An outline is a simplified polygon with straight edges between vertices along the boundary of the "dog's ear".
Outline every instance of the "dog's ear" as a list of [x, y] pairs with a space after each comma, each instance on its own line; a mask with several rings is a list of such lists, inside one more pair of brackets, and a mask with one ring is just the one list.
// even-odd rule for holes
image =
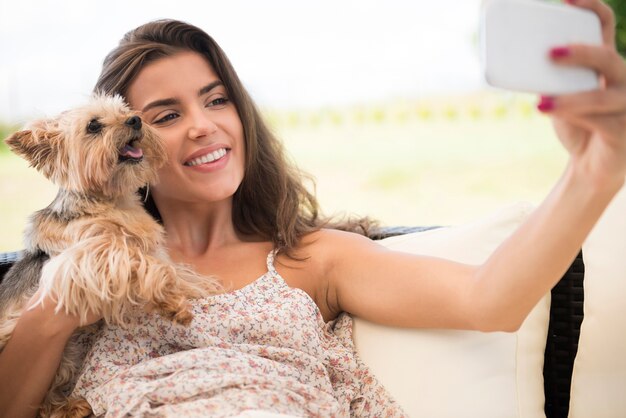
[[58, 153], [60, 152], [61, 140], [62, 135], [59, 129], [53, 124], [44, 122], [40, 122], [28, 129], [16, 132], [5, 140], [6, 143], [12, 151], [24, 158], [34, 167], [48, 178], [53, 177]]

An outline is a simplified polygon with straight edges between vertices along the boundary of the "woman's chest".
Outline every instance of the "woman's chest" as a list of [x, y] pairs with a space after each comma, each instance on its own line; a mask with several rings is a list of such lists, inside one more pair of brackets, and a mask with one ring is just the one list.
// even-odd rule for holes
[[308, 352], [313, 347], [319, 347], [319, 340], [323, 332], [324, 322], [314, 301], [302, 290], [281, 285], [279, 277], [274, 277], [267, 275], [234, 293], [200, 301], [193, 309], [196, 318], [194, 326], [195, 330], [189, 330], [194, 336], [207, 335], [209, 339], [213, 338], [228, 344], [255, 344], [267, 346], [286, 347]]
[[318, 260], [310, 255], [296, 260], [280, 254], [268, 265], [268, 254], [271, 250], [271, 243], [261, 243], [257, 245], [248, 245], [236, 250], [230, 250], [221, 254], [215, 253], [208, 257], [192, 260], [184, 260], [202, 274], [215, 277], [222, 283], [226, 292], [234, 292], [249, 286], [270, 269], [274, 268], [288, 287], [302, 290], [314, 301], [326, 322], [337, 317], [328, 307], [323, 279], [319, 272]]

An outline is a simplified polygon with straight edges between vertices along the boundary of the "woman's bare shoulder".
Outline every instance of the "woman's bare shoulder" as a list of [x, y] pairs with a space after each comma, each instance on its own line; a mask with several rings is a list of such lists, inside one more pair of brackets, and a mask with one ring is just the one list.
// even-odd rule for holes
[[302, 288], [314, 299], [326, 321], [335, 318], [340, 312], [337, 304], [335, 291], [330, 281], [333, 269], [339, 259], [346, 256], [351, 250], [366, 245], [377, 245], [363, 235], [331, 229], [322, 229], [307, 234], [302, 237], [297, 247], [293, 250], [291, 258], [281, 254], [277, 259], [277, 268], [283, 277], [288, 277], [289, 286]]
[[385, 249], [374, 241], [360, 234], [333, 229], [320, 229], [303, 237], [295, 253], [296, 257], [301, 257], [307, 259], [309, 263], [309, 267], [315, 276], [317, 280], [321, 280], [325, 288], [329, 287], [328, 281], [333, 277], [338, 266], [347, 266], [377, 251]]
[[302, 248], [305, 248], [323, 262], [330, 262], [337, 257], [344, 257], [347, 253], [354, 252], [359, 252], [366, 249], [370, 250], [383, 248], [374, 241], [367, 237], [360, 234], [334, 229], [321, 229], [305, 236], [302, 240]]
[[363, 235], [353, 232], [339, 230], [337, 229], [323, 228], [321, 229], [306, 235], [301, 239], [304, 244], [318, 244], [318, 250], [323, 251], [330, 249], [338, 245], [342, 246], [351, 243], [356, 245], [363, 244], [378, 246], [373, 240]]

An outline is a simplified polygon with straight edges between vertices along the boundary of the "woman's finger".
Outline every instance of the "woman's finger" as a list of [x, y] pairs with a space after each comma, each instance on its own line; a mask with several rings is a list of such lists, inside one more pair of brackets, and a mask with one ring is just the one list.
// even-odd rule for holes
[[602, 32], [604, 44], [613, 48], [615, 47], [615, 16], [610, 6], [599, 0], [565, 0], [565, 2], [571, 5], [592, 11], [597, 14], [600, 19], [602, 27]]
[[580, 44], [571, 44], [566, 46], [557, 46], [551, 49], [549, 53], [554, 63], [571, 66], [581, 66], [593, 69], [604, 76], [608, 85], [626, 85], [626, 65], [614, 47]]
[[579, 116], [592, 115], [616, 115], [621, 114], [626, 118], [626, 88], [620, 89], [615, 88], [606, 90], [597, 90], [573, 94], [557, 96], [543, 96], [538, 104], [538, 108], [543, 111], [558, 115], [570, 114]]
[[568, 114], [558, 116], [554, 115], [555, 119], [568, 123], [586, 130], [590, 132], [595, 132], [600, 134], [608, 144], [614, 147], [624, 148], [625, 144], [624, 132], [626, 132], [626, 118], [616, 118], [612, 116], [602, 115], [581, 116], [577, 115]]

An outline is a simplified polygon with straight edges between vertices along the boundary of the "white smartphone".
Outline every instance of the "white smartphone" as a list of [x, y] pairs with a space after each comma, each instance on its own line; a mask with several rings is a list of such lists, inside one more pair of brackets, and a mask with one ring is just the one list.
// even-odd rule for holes
[[481, 52], [481, 62], [487, 83], [495, 87], [524, 92], [548, 95], [557, 95], [591, 90], [599, 88], [599, 81], [596, 72], [590, 69], [581, 67], [559, 66], [551, 61], [549, 54], [551, 48], [572, 43], [602, 44], [601, 22], [595, 13], [562, 3], [554, 3], [538, 0], [485, 0], [482, 5], [479, 35]]

